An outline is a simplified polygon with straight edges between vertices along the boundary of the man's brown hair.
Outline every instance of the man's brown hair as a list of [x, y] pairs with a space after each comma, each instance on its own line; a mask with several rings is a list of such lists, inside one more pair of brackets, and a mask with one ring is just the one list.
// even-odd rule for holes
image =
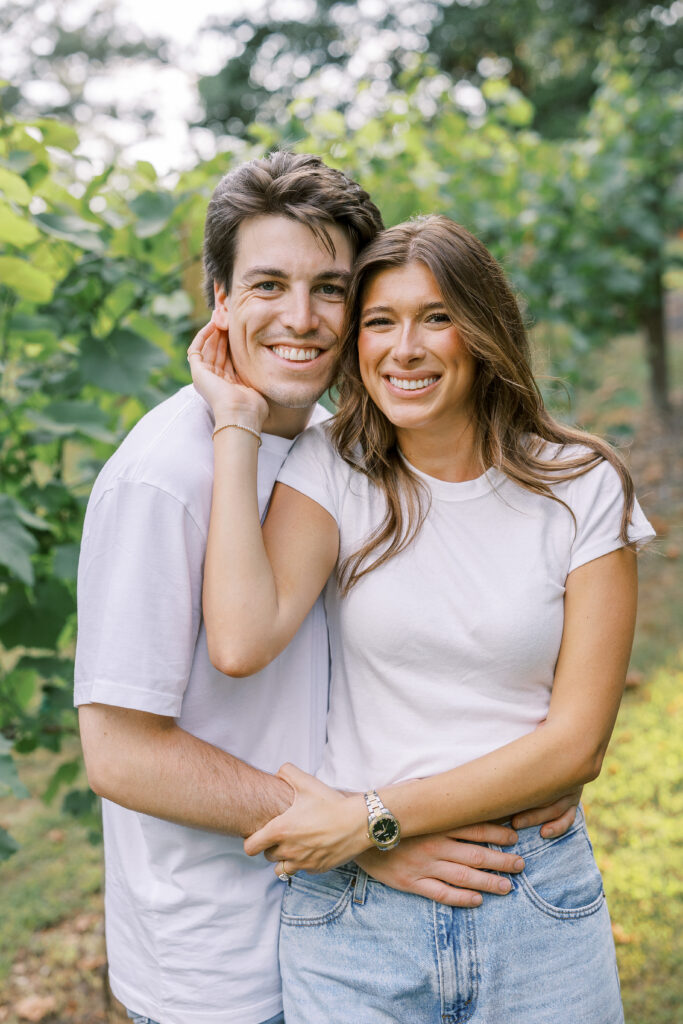
[[215, 189], [207, 210], [204, 240], [205, 293], [210, 307], [214, 305], [214, 280], [230, 291], [236, 251], [237, 234], [240, 223], [249, 218], [265, 215], [286, 216], [307, 225], [334, 256], [334, 246], [326, 226], [334, 224], [347, 231], [354, 257], [383, 227], [381, 215], [367, 193], [358, 184], [341, 172], [328, 166], [315, 155], [277, 151], [264, 158], [242, 164], [224, 176]]

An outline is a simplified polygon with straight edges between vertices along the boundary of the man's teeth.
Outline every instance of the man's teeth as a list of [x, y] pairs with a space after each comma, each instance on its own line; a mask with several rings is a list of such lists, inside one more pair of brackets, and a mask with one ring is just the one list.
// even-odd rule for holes
[[425, 388], [438, 380], [438, 376], [421, 379], [406, 379], [389, 376], [388, 379], [392, 385], [404, 390], [416, 390]]
[[304, 349], [298, 348], [292, 348], [281, 346], [273, 346], [274, 353], [285, 360], [294, 361], [309, 361], [317, 358], [321, 351], [319, 348]]

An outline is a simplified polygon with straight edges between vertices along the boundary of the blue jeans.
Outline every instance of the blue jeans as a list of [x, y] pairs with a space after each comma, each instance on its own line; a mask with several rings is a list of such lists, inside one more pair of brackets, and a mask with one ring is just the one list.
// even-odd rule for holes
[[459, 1024], [466, 1021], [472, 1024], [624, 1024], [610, 922], [600, 876], [580, 811], [569, 833], [555, 840], [542, 840], [538, 828], [520, 830], [518, 845], [505, 849], [525, 857], [525, 872], [510, 877], [514, 889], [507, 896], [484, 895], [482, 906], [472, 909], [448, 908], [419, 896], [397, 892], [371, 879], [353, 863], [322, 875], [297, 874], [285, 889], [282, 911], [280, 949], [284, 1007], [287, 1024]]
[[[133, 1021], [133, 1024], [157, 1024], [157, 1022], [150, 1020], [152, 1019], [135, 1013], [135, 1012], [128, 1010], [127, 1013], [128, 1017]], [[284, 1017], [281, 1013], [262, 1023], [264, 1024], [285, 1024]]]

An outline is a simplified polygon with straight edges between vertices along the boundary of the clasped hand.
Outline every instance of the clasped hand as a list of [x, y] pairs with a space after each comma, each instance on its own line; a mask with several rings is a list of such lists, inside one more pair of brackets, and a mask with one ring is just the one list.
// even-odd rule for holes
[[286, 763], [276, 774], [291, 786], [294, 792], [294, 801], [288, 809], [245, 840], [245, 852], [251, 856], [264, 852], [267, 859], [274, 862], [285, 861], [288, 874], [303, 870], [313, 873], [322, 873], [353, 859], [371, 845], [367, 835], [367, 811], [362, 795], [345, 796], [292, 765]]

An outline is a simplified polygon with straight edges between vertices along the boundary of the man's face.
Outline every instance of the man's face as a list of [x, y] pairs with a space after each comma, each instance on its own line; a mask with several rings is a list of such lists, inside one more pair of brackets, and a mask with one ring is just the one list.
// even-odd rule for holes
[[228, 330], [231, 356], [236, 371], [242, 381], [262, 393], [269, 402], [270, 412], [265, 430], [291, 437], [306, 425], [312, 406], [329, 384], [334, 364], [344, 310], [345, 289], [352, 262], [351, 245], [345, 231], [336, 225], [327, 226], [336, 251], [334, 258], [308, 227], [292, 219], [278, 215], [263, 215], [246, 220], [239, 227], [232, 280], [229, 292], [216, 285], [216, 302], [213, 319], [218, 326]]

